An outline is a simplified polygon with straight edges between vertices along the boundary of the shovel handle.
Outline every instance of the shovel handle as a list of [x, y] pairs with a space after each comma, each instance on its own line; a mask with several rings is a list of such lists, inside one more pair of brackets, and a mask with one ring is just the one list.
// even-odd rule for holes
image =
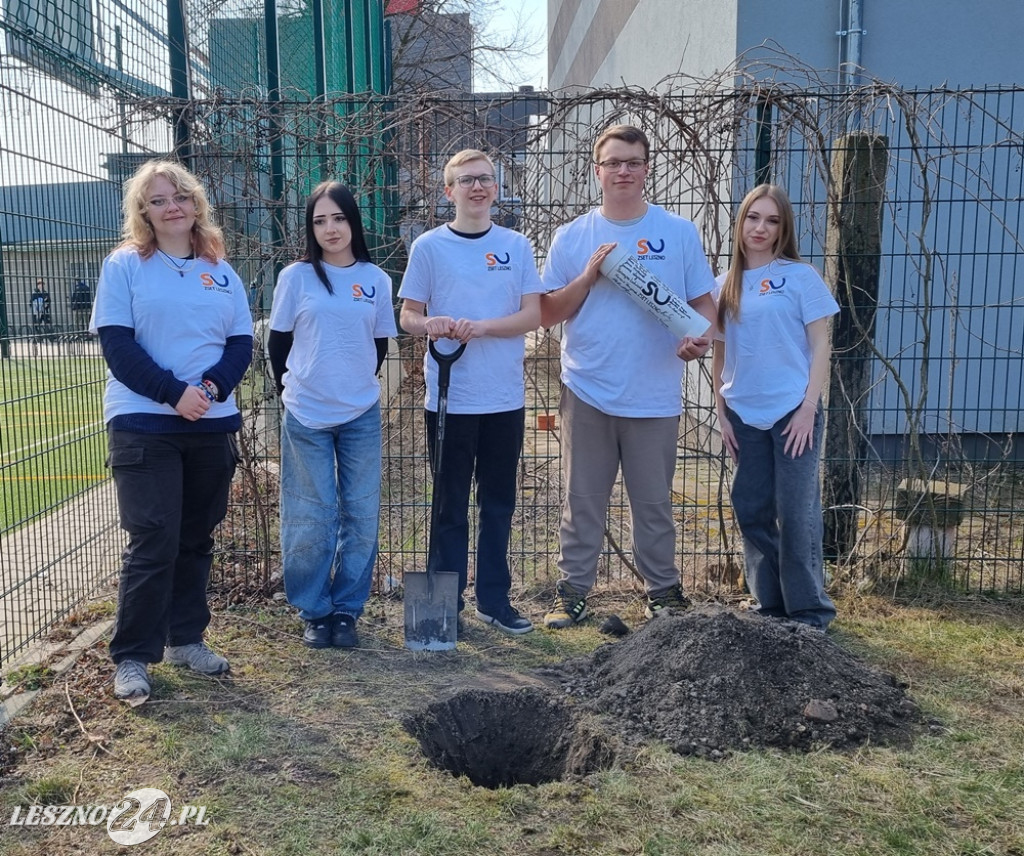
[[438, 377], [439, 391], [447, 392], [450, 378], [451, 365], [462, 355], [466, 348], [466, 343], [461, 343], [457, 349], [450, 353], [446, 354], [438, 350], [433, 340], [428, 340], [428, 348], [431, 355], [438, 365], [439, 373]]
[[453, 352], [446, 354], [441, 352], [437, 349], [433, 340], [428, 340], [428, 348], [431, 355], [438, 365], [438, 392], [437, 429], [435, 443], [435, 476], [441, 472], [447, 405], [447, 397], [450, 380], [451, 366], [463, 353], [466, 348], [466, 343], [462, 343]]

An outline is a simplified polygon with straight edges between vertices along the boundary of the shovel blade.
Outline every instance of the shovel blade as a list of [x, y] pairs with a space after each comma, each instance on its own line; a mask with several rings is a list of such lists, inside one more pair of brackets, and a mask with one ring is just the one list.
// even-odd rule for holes
[[457, 640], [458, 600], [458, 574], [454, 572], [405, 572], [404, 579], [405, 646], [412, 651], [438, 651], [455, 649]]

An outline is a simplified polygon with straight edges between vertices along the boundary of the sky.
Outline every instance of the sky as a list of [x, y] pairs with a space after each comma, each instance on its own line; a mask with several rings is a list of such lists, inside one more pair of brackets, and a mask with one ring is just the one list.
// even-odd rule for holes
[[[513, 86], [532, 85], [539, 89], [547, 85], [547, 63], [546, 54], [547, 32], [547, 0], [502, 0], [501, 7], [494, 17], [492, 24], [494, 33], [514, 31], [517, 19], [524, 21], [529, 30], [540, 38], [540, 53], [538, 57], [523, 62], [512, 76]], [[477, 86], [476, 89], [485, 90], [488, 86]]]

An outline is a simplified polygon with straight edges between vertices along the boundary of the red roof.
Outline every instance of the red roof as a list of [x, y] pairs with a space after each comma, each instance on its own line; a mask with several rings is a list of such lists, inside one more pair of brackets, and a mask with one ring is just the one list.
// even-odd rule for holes
[[385, 8], [385, 15], [389, 15], [405, 13], [417, 13], [420, 0], [387, 0]]

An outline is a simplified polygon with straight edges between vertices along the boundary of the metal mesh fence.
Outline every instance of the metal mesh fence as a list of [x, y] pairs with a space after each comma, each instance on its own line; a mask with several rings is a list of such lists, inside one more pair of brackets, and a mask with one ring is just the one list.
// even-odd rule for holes
[[[367, 87], [374, 74], [354, 75], [344, 51], [327, 61], [329, 93], [315, 99], [316, 60], [306, 42], [306, 3], [279, 9], [283, 88], [268, 98], [262, 3], [187, 4], [189, 98], [174, 98], [166, 3], [100, 3], [103, 27], [93, 21], [92, 52], [28, 35], [23, 7], [7, 1], [2, 12], [4, 141], [0, 145], [0, 457], [0, 598], [4, 611], [2, 659], [42, 633], [117, 569], [120, 539], [111, 487], [103, 469], [102, 359], [85, 326], [76, 287], [81, 280], [93, 294], [102, 258], [118, 241], [120, 184], [143, 159], [178, 149], [203, 179], [229, 240], [229, 259], [250, 287], [259, 340], [252, 370], [237, 393], [245, 414], [242, 466], [218, 545], [215, 585], [232, 601], [275, 585], [278, 403], [270, 385], [261, 342], [276, 272], [300, 253], [303, 198], [320, 179], [339, 178], [352, 186], [363, 207], [375, 259], [399, 282], [411, 240], [450, 217], [439, 172], [448, 156], [464, 147], [484, 147], [498, 162], [501, 190], [495, 219], [530, 236], [541, 265], [554, 228], [599, 201], [589, 156], [592, 140], [607, 124], [627, 120], [646, 129], [654, 146], [649, 198], [697, 222], [715, 271], [726, 268], [737, 201], [760, 179], [784, 184], [796, 206], [801, 250], [841, 292], [846, 329], [837, 328], [823, 486], [835, 536], [834, 581], [936, 580], [958, 589], [1024, 594], [1023, 489], [1018, 463], [1022, 379], [1020, 278], [1024, 89], [910, 92], [875, 83], [852, 92], [768, 85], [757, 80], [693, 81], [660, 94], [630, 89], [547, 94], [384, 96], [337, 94]], [[734, 588], [741, 556], [728, 498], [730, 472], [714, 423], [707, 364], [688, 366], [673, 498], [679, 531], [678, 558], [686, 587], [714, 594]], [[422, 418], [422, 344], [400, 337], [383, 370], [385, 455], [378, 590], [400, 583], [402, 571], [425, 567], [429, 490]], [[539, 594], [553, 582], [561, 502], [558, 329], [528, 337], [527, 430], [511, 556], [517, 585]], [[857, 187], [849, 188], [837, 152], [867, 143], [851, 164], [878, 178], [874, 244], [851, 248], [841, 239], [856, 223]], [[629, 507], [616, 487], [599, 572], [601, 584], [630, 584]], [[52, 306], [47, 327], [33, 321], [30, 295], [42, 278]], [[866, 264], [877, 273], [873, 285], [852, 276]], [[35, 4], [36, 10], [73, 10], [74, 4]]]

